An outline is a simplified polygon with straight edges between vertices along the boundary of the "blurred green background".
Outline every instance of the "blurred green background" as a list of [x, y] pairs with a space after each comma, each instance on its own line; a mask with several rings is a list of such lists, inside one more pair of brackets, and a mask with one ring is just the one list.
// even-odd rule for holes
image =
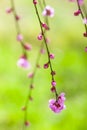
[[[44, 70], [43, 65], [47, 60], [47, 56], [46, 54], [41, 57], [40, 64], [42, 68], [38, 70], [35, 79], [34, 84], [35, 88], [32, 93], [34, 100], [29, 105], [29, 111], [28, 116], [31, 126], [27, 129], [34, 130], [87, 130], [87, 71], [87, 53], [83, 50], [87, 44], [87, 39], [83, 37], [84, 27], [80, 17], [73, 17], [73, 13], [77, 8], [75, 3], [70, 3], [67, 1], [61, 0], [61, 2], [57, 0], [53, 1], [54, 0], [47, 0], [47, 4], [52, 6], [55, 10], [55, 18], [49, 18], [50, 28], [52, 29], [48, 32], [48, 36], [52, 42], [49, 45], [51, 52], [55, 54], [55, 59], [52, 61], [53, 67], [57, 73], [55, 79], [56, 79], [58, 92], [66, 92], [66, 110], [62, 111], [60, 114], [56, 114], [51, 111], [48, 107], [48, 99], [55, 97], [50, 91], [50, 87], [51, 87], [50, 83], [51, 79], [49, 72], [51, 70]], [[21, 109], [25, 102], [27, 96], [28, 88], [30, 81], [27, 77], [27, 73], [31, 72], [35, 63], [36, 58], [41, 42], [38, 42], [36, 38], [40, 31], [38, 22], [32, 2], [33, 1], [27, 0], [15, 0], [16, 7], [17, 11], [21, 16], [20, 24], [21, 30], [25, 38], [25, 40], [32, 44], [33, 50], [27, 54], [29, 54], [29, 61], [31, 62], [32, 66], [31, 70], [25, 70], [17, 67], [16, 64], [18, 59], [22, 53], [21, 45], [16, 41], [16, 31], [14, 23], [13, 15], [7, 15], [5, 12], [6, 8], [10, 6], [10, 1], [6, 0], [0, 0], [0, 130], [21, 130], [23, 123], [23, 118], [24, 114]]]

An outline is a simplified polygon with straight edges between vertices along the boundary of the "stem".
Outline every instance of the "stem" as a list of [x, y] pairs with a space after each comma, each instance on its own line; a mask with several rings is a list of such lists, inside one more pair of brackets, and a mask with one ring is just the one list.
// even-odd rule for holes
[[[36, 62], [33, 73], [33, 77], [32, 77], [29, 89], [27, 99], [26, 97], [25, 108], [24, 119], [23, 130], [26, 128], [25, 125], [24, 125], [27, 120], [28, 113], [28, 109], [29, 97], [31, 97], [32, 93], [31, 85], [32, 87], [33, 85], [34, 79], [36, 74], [37, 68], [37, 64], [38, 66], [41, 56], [41, 50], [42, 50], [44, 46], [43, 41], [42, 41], [40, 49], [38, 53], [37, 60], [36, 58]], [[42, 10], [43, 10], [41, 1], [39, 1], [39, 2], [41, 9]], [[45, 21], [48, 21], [46, 19], [48, 18], [46, 16]], [[44, 35], [46, 32], [46, 30], [44, 30]], [[46, 22], [46, 24], [47, 24], [47, 23]]]
[[43, 5], [46, 6], [46, 4], [45, 0], [43, 0]]
[[[14, 0], [11, 0], [11, 4], [13, 12], [14, 18], [17, 16], [16, 9], [15, 10]], [[15, 18], [15, 23], [17, 31], [17, 35], [18, 34], [21, 32], [20, 29], [18, 22], [17, 22]]]
[[37, 65], [38, 65], [41, 57], [41, 53], [40, 52], [42, 48], [43, 50], [43, 45], [42, 43], [39, 51], [38, 54], [36, 61], [36, 62], [33, 73], [33, 77], [32, 77], [29, 89], [27, 99], [26, 97], [25, 107], [24, 120], [23, 126], [23, 130], [25, 129], [25, 123], [27, 120], [27, 119], [28, 113], [27, 115], [28, 111], [28, 104], [30, 100], [29, 101], [29, 96], [30, 98], [32, 94], [32, 90], [31, 86], [33, 86], [33, 84], [35, 77], [37, 69]]
[[[39, 6], [40, 4], [41, 11], [44, 11], [42, 10], [46, 7], [46, 3], [45, 0], [42, 0], [42, 3], [41, 0], [38, 0]], [[45, 22], [48, 26], [49, 27], [48, 17], [45, 17], [44, 20]], [[43, 2], [43, 6], [42, 4]]]
[[[45, 22], [46, 22], [49, 27], [48, 17], [46, 16]], [[46, 3], [45, 0], [43, 0], [43, 4], [45, 8], [46, 7]]]
[[[85, 18], [80, 6], [79, 1], [80, 0], [77, 0], [78, 11], [79, 9], [81, 13], [82, 20]], [[84, 26], [87, 34], [87, 25], [85, 23]]]
[[38, 2], [40, 6], [41, 10], [43, 10], [43, 6], [42, 5], [41, 0], [38, 0]]
[[[50, 54], [48, 46], [46, 42], [46, 40], [44, 32], [42, 26], [42, 24], [39, 14], [36, 4], [34, 4], [35, 9], [37, 17], [38, 17], [38, 19], [40, 26], [41, 32], [43, 36], [43, 39], [46, 47], [48, 58], [48, 60], [50, 67], [51, 74], [53, 71], [52, 64], [49, 56]], [[56, 88], [55, 89], [55, 92], [56, 100], [58, 96]], [[54, 76], [52, 74], [52, 81], [54, 81]]]
[[[16, 35], [21, 34], [21, 30], [19, 25], [18, 20], [16, 20], [17, 13], [16, 12], [14, 1], [15, 0], [10, 0], [12, 9], [13, 11], [14, 18], [16, 29], [17, 33], [18, 34]], [[23, 51], [23, 53], [26, 57], [27, 56], [26, 52], [24, 48], [24, 41], [20, 41]]]

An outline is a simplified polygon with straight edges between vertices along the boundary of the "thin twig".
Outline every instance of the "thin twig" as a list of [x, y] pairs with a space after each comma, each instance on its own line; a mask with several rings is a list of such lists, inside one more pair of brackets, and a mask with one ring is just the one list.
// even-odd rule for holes
[[[51, 73], [53, 72], [53, 69], [51, 61], [49, 56], [50, 54], [50, 52], [47, 44], [46, 39], [43, 28], [42, 29], [42, 24], [39, 14], [37, 7], [37, 6], [38, 5], [34, 4], [35, 9], [38, 20], [40, 25], [41, 33], [43, 36], [44, 43], [47, 51], [48, 59], [49, 64]], [[58, 97], [58, 94], [56, 89], [55, 87], [55, 91], [56, 101]], [[54, 75], [50, 75], [52, 76], [52, 81], [54, 81]]]

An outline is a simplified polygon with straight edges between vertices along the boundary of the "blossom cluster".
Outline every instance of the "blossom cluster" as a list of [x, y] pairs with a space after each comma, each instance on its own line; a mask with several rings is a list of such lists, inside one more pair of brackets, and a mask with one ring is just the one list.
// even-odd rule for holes
[[[43, 53], [47, 52], [47, 55], [48, 59], [46, 63], [44, 63], [43, 68], [46, 69], [50, 68], [50, 74], [52, 79], [51, 82], [51, 89], [50, 87], [51, 92], [55, 94], [55, 98], [49, 100], [49, 107], [54, 113], [58, 113], [62, 111], [65, 107], [64, 103], [65, 101], [65, 95], [64, 93], [58, 94], [56, 84], [55, 77], [56, 73], [53, 68], [52, 61], [55, 57], [54, 53], [51, 53], [48, 46], [49, 40], [46, 36], [46, 32], [50, 30], [48, 19], [49, 18], [53, 18], [54, 16], [54, 8], [49, 5], [46, 5], [46, 4], [45, 0], [43, 0], [44, 2], [41, 14], [38, 10], [37, 5], [41, 6], [42, 8], [42, 2], [38, 0], [33, 0], [32, 3], [33, 3], [40, 27], [40, 32], [37, 37], [37, 38], [38, 41], [42, 41], [39, 53], [38, 54], [35, 66], [34, 71], [28, 74], [27, 77], [31, 79], [28, 95], [26, 99], [25, 106], [21, 108], [25, 113], [24, 118], [24, 122], [25, 126], [28, 126], [30, 124], [27, 118], [28, 108], [28, 102], [33, 100], [32, 96], [31, 94], [34, 87], [33, 85], [34, 79], [36, 72], [37, 68], [40, 68], [39, 61], [41, 54], [45, 54]], [[21, 30], [19, 24], [19, 20], [21, 19], [20, 15], [17, 14], [14, 2], [14, 0], [11, 0], [11, 7], [6, 9], [7, 14], [11, 14], [12, 13], [14, 17], [16, 28], [17, 33], [16, 40], [21, 44], [22, 50], [22, 54], [19, 58], [17, 62], [17, 66], [24, 68], [30, 69], [31, 65], [28, 59], [27, 51], [30, 51], [32, 48], [31, 44], [24, 41], [24, 38], [20, 30]], [[42, 15], [43, 16], [45, 20], [41, 20], [40, 15]], [[47, 49], [44, 49], [44, 45], [45, 47]]]
[[[55, 59], [55, 54], [51, 52], [49, 48], [49, 44], [48, 44], [50, 40], [49, 39], [46, 34], [51, 28], [49, 25], [49, 19], [54, 17], [55, 13], [54, 8], [49, 5], [47, 5], [45, 0], [32, 0], [32, 4], [33, 4], [38, 21], [39, 22], [40, 30], [38, 33], [38, 35], [36, 37], [39, 43], [40, 42], [41, 44], [40, 49], [38, 53], [38, 54], [33, 71], [26, 75], [30, 79], [29, 90], [28, 94], [26, 98], [25, 104], [22, 108], [22, 109], [24, 112], [24, 126], [29, 126], [30, 124], [27, 117], [28, 113], [28, 103], [33, 100], [32, 95], [32, 91], [34, 87], [33, 82], [34, 84], [35, 73], [36, 75], [37, 68], [40, 68], [39, 62], [41, 55], [42, 54], [46, 53], [47, 55], [47, 61], [44, 63], [43, 68], [45, 69], [49, 69], [50, 71], [50, 75], [51, 79], [50, 84], [50, 90], [55, 96], [54, 98], [49, 100], [49, 107], [52, 111], [53, 112], [57, 114], [58, 113], [59, 113], [66, 108], [65, 103], [65, 93], [63, 92], [59, 94], [57, 91], [57, 84], [55, 79], [56, 71], [52, 68], [54, 68], [52, 64], [52, 60]], [[9, 14], [13, 14], [15, 23], [16, 31], [17, 31], [16, 40], [20, 44], [22, 49], [22, 53], [19, 57], [17, 61], [17, 66], [26, 69], [30, 69], [32, 65], [28, 59], [28, 57], [27, 53], [31, 51], [32, 49], [32, 45], [28, 42], [25, 41], [24, 38], [23, 34], [22, 34], [19, 22], [21, 18], [20, 15], [17, 14], [15, 6], [15, 0], [10, 0], [11, 4], [11, 7], [9, 7], [6, 9], [6, 13]], [[73, 12], [74, 17], [81, 16], [83, 25], [84, 25], [85, 31], [84, 30], [83, 35], [86, 39], [87, 37], [87, 10], [85, 6], [84, 5], [84, 0], [67, 0], [72, 3], [72, 2], [76, 4], [77, 5], [77, 9]], [[41, 13], [38, 9], [38, 5], [41, 9]], [[87, 46], [85, 49], [86, 53], [87, 51]], [[43, 16], [43, 20], [41, 19]]]
[[62, 111], [62, 110], [66, 108], [65, 104], [64, 106], [65, 97], [65, 93], [61, 93], [58, 97], [57, 100], [53, 99], [49, 100], [49, 106], [53, 112], [58, 113]]

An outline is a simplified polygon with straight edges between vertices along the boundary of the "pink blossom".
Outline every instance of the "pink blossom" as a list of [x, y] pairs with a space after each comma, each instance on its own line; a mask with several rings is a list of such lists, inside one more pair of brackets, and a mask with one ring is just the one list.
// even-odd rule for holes
[[33, 48], [32, 47], [30, 44], [26, 43], [25, 45], [24, 43], [24, 48], [29, 51]]
[[74, 12], [74, 16], [78, 16], [78, 15], [82, 13], [80, 12], [82, 11], [78, 10]]
[[47, 69], [49, 67], [49, 63], [45, 63], [47, 64], [44, 64], [44, 69]]
[[20, 16], [18, 15], [16, 15], [15, 18], [17, 21], [20, 20]]
[[17, 36], [17, 40], [20, 41], [24, 40], [23, 39], [23, 38], [22, 34], [18, 34]]
[[20, 57], [17, 63], [17, 66], [25, 68], [30, 68], [30, 66], [29, 62], [28, 62], [26, 57], [25, 56], [21, 56], [23, 57]]
[[46, 23], [42, 23], [42, 27], [46, 29], [47, 30], [49, 30], [49, 28]]
[[75, 0], [68, 0], [71, 2], [75, 2]]
[[41, 54], [45, 54], [45, 50], [43, 49], [40, 50]]
[[79, 4], [82, 5], [84, 1], [85, 0], [78, 0]]
[[51, 82], [52, 86], [56, 86], [56, 82], [54, 81]]
[[38, 40], [42, 40], [43, 37], [42, 34], [39, 34], [37, 38]]
[[35, 4], [37, 4], [37, 0], [33, 0], [33, 4], [37, 5]]
[[11, 8], [7, 8], [6, 10], [6, 14], [7, 12], [8, 14], [12, 12], [14, 10]]
[[61, 93], [58, 97], [58, 100], [60, 103], [65, 101], [65, 93]]
[[49, 55], [50, 59], [54, 59], [55, 57], [55, 55], [53, 54], [51, 54]]
[[50, 43], [50, 39], [48, 38], [46, 38], [46, 42], [47, 44]]
[[85, 52], [87, 52], [87, 47], [85, 47]]
[[47, 5], [42, 13], [43, 16], [48, 16], [53, 17], [54, 15], [54, 9], [52, 7], [48, 6]]
[[64, 109], [67, 107], [64, 105], [65, 98], [65, 94], [63, 93], [61, 93], [58, 97], [58, 99], [57, 100], [53, 99], [49, 100], [49, 106], [52, 111], [56, 113], [59, 113]]
[[55, 88], [56, 87], [52, 86], [51, 91], [54, 92], [55, 92]]
[[[78, 0], [78, 2], [81, 6], [84, 2], [84, 0]], [[76, 2], [76, 0], [68, 0], [71, 2]]]
[[29, 73], [28, 76], [28, 78], [33, 78], [34, 74], [35, 73]]
[[87, 18], [84, 18], [83, 21], [84, 24], [87, 24]]

